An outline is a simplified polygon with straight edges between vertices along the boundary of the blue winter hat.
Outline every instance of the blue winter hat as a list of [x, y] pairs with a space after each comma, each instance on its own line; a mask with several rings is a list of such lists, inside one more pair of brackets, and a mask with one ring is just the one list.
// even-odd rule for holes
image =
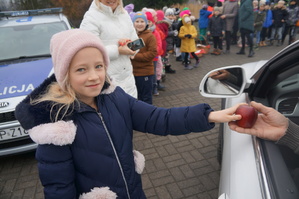
[[146, 15], [142, 12], [136, 12], [132, 19], [133, 23], [139, 18], [142, 18], [145, 22], [147, 26], [148, 22]]

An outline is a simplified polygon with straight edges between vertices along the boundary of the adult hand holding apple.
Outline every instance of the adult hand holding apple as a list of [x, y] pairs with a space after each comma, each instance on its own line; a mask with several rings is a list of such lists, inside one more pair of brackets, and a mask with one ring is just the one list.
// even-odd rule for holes
[[285, 135], [287, 129], [289, 124], [288, 119], [283, 115], [274, 109], [270, 107], [264, 106], [263, 104], [252, 101], [250, 104], [253, 107], [259, 112], [258, 117], [254, 125], [250, 128], [244, 128], [237, 125], [237, 121], [231, 122], [229, 122], [229, 125], [230, 129], [238, 132], [252, 135], [265, 139], [276, 141], [280, 139], [281, 137]]
[[258, 115], [258, 114], [257, 110], [253, 107], [249, 105], [240, 105], [237, 109], [235, 113], [237, 115], [241, 115], [242, 117], [242, 119], [236, 121], [236, 124], [241, 127], [246, 128], [251, 128], [255, 123], [257, 119]]

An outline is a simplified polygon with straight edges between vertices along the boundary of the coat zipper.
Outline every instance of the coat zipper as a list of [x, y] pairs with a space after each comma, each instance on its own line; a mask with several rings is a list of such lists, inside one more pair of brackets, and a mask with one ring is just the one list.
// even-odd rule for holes
[[116, 150], [114, 144], [112, 140], [109, 132], [103, 118], [101, 113], [99, 112], [98, 111], [98, 115], [100, 118], [102, 123], [108, 137], [111, 145], [113, 149], [115, 155], [120, 169], [121, 171], [122, 176], [125, 183], [127, 194], [129, 199], [130, 199], [130, 196], [128, 187], [127, 182], [125, 178], [123, 170], [118, 156], [116, 152]]

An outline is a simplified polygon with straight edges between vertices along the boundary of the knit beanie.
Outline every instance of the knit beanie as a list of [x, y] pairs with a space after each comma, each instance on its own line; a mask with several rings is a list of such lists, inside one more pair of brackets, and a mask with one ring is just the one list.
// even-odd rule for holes
[[66, 86], [64, 80], [66, 76], [71, 62], [76, 53], [80, 50], [87, 47], [94, 47], [100, 50], [103, 56], [105, 67], [108, 67], [110, 62], [108, 55], [103, 44], [99, 37], [92, 33], [85, 30], [79, 29], [71, 29], [54, 34], [51, 39], [50, 44], [50, 48], [55, 76], [58, 83], [63, 90], [66, 90]]
[[134, 8], [134, 4], [129, 4], [125, 6], [124, 9], [129, 13], [133, 12]]
[[132, 21], [134, 16], [135, 16], [136, 12], [132, 12], [130, 13], [129, 14], [129, 15], [131, 19]]
[[205, 3], [202, 7], [202, 9], [207, 10], [208, 9], [208, 5], [206, 4]]
[[145, 22], [147, 25], [148, 23], [146, 16], [143, 12], [136, 12], [132, 19], [133, 23], [139, 18], [142, 18]]
[[165, 16], [175, 15], [174, 14], [174, 10], [171, 8], [167, 8], [165, 12]]
[[214, 11], [216, 11], [220, 12], [221, 11], [219, 7], [214, 7]]
[[147, 20], [153, 22], [151, 23], [155, 23], [154, 20], [154, 19], [151, 12], [145, 12], [145, 14], [147, 18]]
[[185, 14], [190, 15], [191, 15], [191, 14], [190, 10], [185, 10], [180, 13], [180, 17], [183, 17]]
[[278, 3], [279, 4], [283, 4], [284, 6], [285, 2], [286, 1], [280, 0], [279, 0]]
[[164, 12], [162, 10], [158, 10], [156, 11], [157, 15], [157, 21], [160, 21], [164, 19]]
[[175, 8], [174, 14], [177, 15], [181, 14], [180, 13], [180, 9], [179, 8]]

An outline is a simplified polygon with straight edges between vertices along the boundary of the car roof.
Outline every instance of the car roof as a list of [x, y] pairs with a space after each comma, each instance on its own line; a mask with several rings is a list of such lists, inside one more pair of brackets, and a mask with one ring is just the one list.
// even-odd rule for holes
[[[56, 22], [67, 21], [67, 19], [61, 12], [63, 11], [48, 12], [34, 13], [31, 11], [41, 11], [39, 10], [30, 10], [29, 12], [27, 11], [12, 11], [0, 12], [0, 27], [5, 27], [18, 26], [27, 25], [29, 24], [28, 22], [30, 22], [30, 24], [39, 24], [50, 23]], [[21, 23], [23, 22], [27, 22], [28, 23]], [[43, 10], [47, 10], [45, 9], [40, 9]]]

